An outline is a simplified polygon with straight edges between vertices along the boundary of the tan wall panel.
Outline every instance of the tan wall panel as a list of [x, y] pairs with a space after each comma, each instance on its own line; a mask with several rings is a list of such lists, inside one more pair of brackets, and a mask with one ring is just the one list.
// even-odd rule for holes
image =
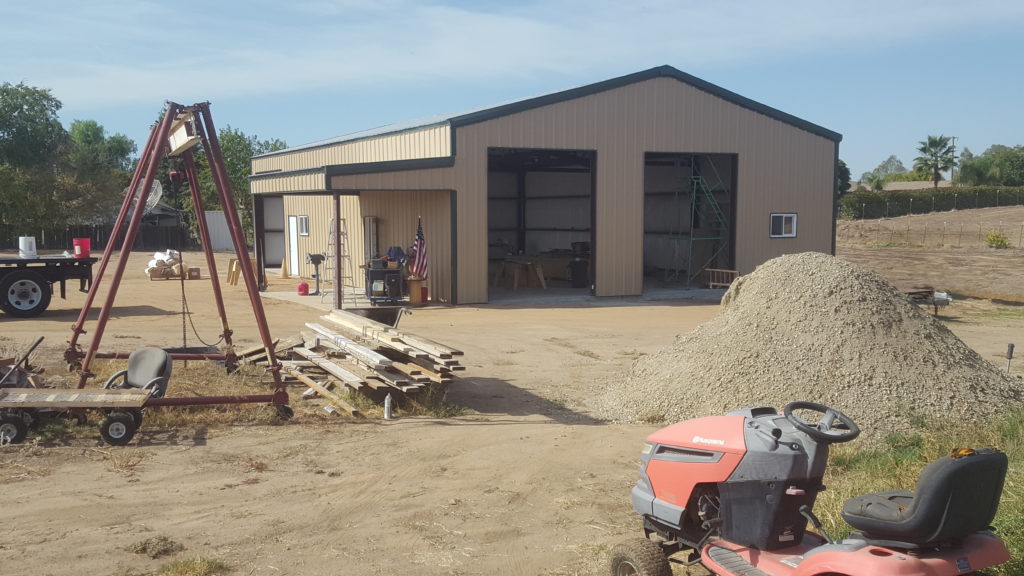
[[252, 194], [277, 193], [284, 193], [294, 191], [300, 191], [323, 190], [325, 181], [324, 173], [315, 173], [259, 179], [250, 181], [250, 190]]
[[331, 188], [335, 190], [449, 190], [453, 188], [453, 170], [449, 168], [433, 168], [435, 169], [414, 170], [338, 176], [332, 177]]
[[[488, 147], [522, 147], [597, 150], [595, 252], [598, 295], [630, 295], [642, 292], [643, 208], [643, 159], [645, 151], [737, 154], [736, 265], [742, 274], [751, 271], [756, 264], [780, 254], [807, 250], [828, 251], [831, 245], [832, 191], [835, 142], [730, 103], [673, 79], [659, 78], [618, 89], [458, 128], [454, 188], [458, 190], [459, 303], [484, 302], [487, 298], [486, 246], [487, 242], [486, 177]], [[767, 240], [770, 212], [798, 212], [798, 238]]]
[[452, 230], [450, 193], [446, 191], [374, 191], [361, 193], [359, 199], [362, 215], [378, 217], [378, 243], [382, 253], [392, 246], [397, 246], [407, 253], [414, 242], [418, 218], [422, 217], [429, 267], [427, 283], [430, 299], [451, 302], [451, 272], [453, 263], [451, 246]]
[[[309, 216], [309, 236], [298, 236], [298, 264], [301, 278], [311, 279], [315, 269], [304, 261], [308, 253], [324, 253], [328, 250], [331, 224], [333, 217], [333, 196], [287, 195], [283, 197], [284, 205], [285, 257], [282, 265], [286, 271], [291, 255], [290, 234], [288, 228], [288, 216]], [[350, 271], [357, 286], [362, 286], [363, 279], [358, 267], [362, 258], [362, 240], [359, 199], [354, 196], [341, 196], [341, 215], [348, 229], [349, 251], [352, 266]]]
[[344, 142], [252, 159], [252, 174], [271, 171], [287, 171], [333, 165], [442, 157], [451, 156], [450, 131], [449, 125], [437, 125], [419, 129], [349, 142]]
[[[452, 235], [450, 195], [448, 191], [371, 191], [355, 196], [341, 196], [341, 216], [346, 225], [353, 285], [361, 288], [365, 287], [363, 226], [363, 216], [378, 216], [378, 244], [383, 253], [391, 246], [398, 246], [407, 252], [415, 237], [418, 216], [422, 216], [428, 251], [429, 272], [427, 284], [431, 299], [451, 302]], [[285, 267], [291, 254], [287, 229], [287, 216], [308, 215], [310, 224], [310, 236], [300, 236], [298, 244], [300, 276], [310, 280], [315, 268], [305, 262], [306, 253], [322, 253], [328, 249], [330, 222], [333, 217], [333, 197], [328, 195], [284, 196], [285, 216]]]

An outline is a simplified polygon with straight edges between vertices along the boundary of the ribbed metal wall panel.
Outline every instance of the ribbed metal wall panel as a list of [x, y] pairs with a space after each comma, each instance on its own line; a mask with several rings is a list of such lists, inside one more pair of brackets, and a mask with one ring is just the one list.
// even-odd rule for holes
[[446, 191], [376, 191], [360, 193], [359, 200], [361, 211], [364, 216], [378, 216], [378, 243], [381, 250], [386, 252], [389, 247], [396, 246], [407, 252], [413, 243], [417, 227], [417, 219], [421, 216], [427, 248], [429, 271], [426, 284], [431, 299], [451, 302], [452, 232], [450, 192]]
[[[458, 262], [454, 267], [458, 303], [487, 302], [487, 152], [490, 147], [576, 149], [596, 151], [594, 248], [597, 295], [638, 295], [642, 290], [644, 153], [649, 152], [707, 153], [736, 155], [735, 266], [743, 274], [776, 255], [805, 251], [831, 250], [833, 174], [836, 142], [726, 101], [672, 78], [658, 78], [583, 97], [456, 128], [457, 152], [454, 167], [332, 177], [332, 189], [361, 191], [359, 214], [366, 214], [367, 201], [389, 218], [396, 218], [395, 227], [416, 229], [411, 209], [431, 215], [428, 236], [432, 261], [431, 293], [447, 299], [441, 271], [454, 269], [449, 244], [454, 233]], [[254, 160], [254, 170], [296, 169], [339, 164], [444, 156], [450, 153], [449, 127], [445, 126]], [[286, 199], [286, 213], [295, 214], [289, 207], [306, 210], [311, 217], [311, 243], [317, 226], [325, 231], [331, 213], [330, 196]], [[774, 212], [798, 213], [798, 238], [769, 239], [770, 214]], [[286, 185], [281, 183], [254, 185], [255, 193], [313, 189], [308, 181]], [[457, 225], [450, 225], [450, 193], [456, 195]], [[444, 219], [448, 218], [449, 236], [438, 238]], [[405, 248], [412, 237], [392, 239]]]
[[252, 159], [252, 174], [258, 174], [263, 172], [296, 170], [333, 165], [402, 160], [451, 156], [450, 125], [436, 125], [424, 128], [348, 142], [344, 142], [288, 152]]
[[323, 172], [316, 172], [304, 174], [283, 176], [272, 178], [265, 178], [250, 180], [250, 190], [252, 194], [277, 193], [300, 191], [323, 190], [325, 181]]
[[[458, 157], [455, 166], [454, 188], [458, 191], [458, 280], [460, 304], [487, 301], [487, 230], [487, 147], [513, 147], [597, 150], [595, 264], [597, 295], [634, 295], [642, 292], [643, 208], [643, 164], [645, 151], [737, 154], [736, 267], [742, 274], [771, 257], [799, 251], [826, 251], [830, 250], [835, 142], [726, 101], [674, 79], [659, 78], [588, 96], [456, 128]], [[798, 238], [768, 239], [769, 220], [771, 212], [798, 212]]]
[[[361, 288], [365, 286], [364, 266], [363, 216], [374, 216], [378, 217], [378, 246], [383, 253], [391, 246], [399, 246], [406, 252], [412, 245], [416, 230], [418, 217], [422, 216], [425, 236], [428, 249], [429, 273], [426, 285], [432, 299], [451, 302], [452, 233], [450, 192], [446, 191], [366, 191], [357, 196], [344, 194], [340, 199], [341, 217], [345, 220], [354, 281], [354, 285]], [[287, 224], [288, 216], [309, 215], [310, 236], [299, 236], [298, 245], [300, 277], [310, 279], [315, 267], [305, 262], [306, 253], [321, 253], [328, 249], [330, 225], [333, 214], [333, 195], [305, 196], [284, 196], [286, 260], [291, 257]], [[282, 265], [287, 269], [287, 261]]]

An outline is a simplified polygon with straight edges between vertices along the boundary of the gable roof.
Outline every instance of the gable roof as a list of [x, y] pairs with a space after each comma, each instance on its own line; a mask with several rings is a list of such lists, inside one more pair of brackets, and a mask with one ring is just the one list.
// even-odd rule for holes
[[253, 158], [267, 157], [354, 141], [441, 125], [449, 125], [454, 128], [477, 123], [549, 105], [583, 97], [641, 82], [663, 77], [677, 80], [729, 102], [838, 143], [843, 139], [841, 134], [740, 95], [667, 65], [658, 67], [595, 83], [536, 97], [527, 98], [500, 105], [466, 111], [452, 115], [440, 115], [413, 121], [387, 125], [334, 138], [314, 142], [260, 155]]

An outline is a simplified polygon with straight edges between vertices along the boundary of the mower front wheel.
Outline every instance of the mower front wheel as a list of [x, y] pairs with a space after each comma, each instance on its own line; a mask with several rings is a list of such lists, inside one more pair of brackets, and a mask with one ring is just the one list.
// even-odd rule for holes
[[646, 538], [636, 538], [621, 543], [614, 547], [611, 552], [610, 576], [672, 576], [671, 566], [660, 545]]

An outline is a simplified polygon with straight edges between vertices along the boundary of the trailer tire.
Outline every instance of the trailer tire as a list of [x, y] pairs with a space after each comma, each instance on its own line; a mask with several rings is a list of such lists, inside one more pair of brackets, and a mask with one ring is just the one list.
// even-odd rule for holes
[[26, 438], [28, 431], [28, 425], [22, 416], [16, 413], [7, 413], [0, 416], [0, 445], [21, 443]]
[[9, 273], [0, 280], [0, 308], [10, 316], [24, 318], [36, 316], [45, 311], [51, 302], [52, 290], [50, 283], [40, 274], [31, 270], [16, 270]]
[[621, 543], [613, 548], [611, 553], [610, 576], [672, 576], [671, 566], [660, 545], [646, 538], [636, 538]]
[[135, 424], [135, 420], [131, 414], [120, 412], [113, 412], [106, 417], [100, 424], [100, 432], [104, 441], [110, 445], [121, 446], [128, 444], [133, 437], [137, 429]]

